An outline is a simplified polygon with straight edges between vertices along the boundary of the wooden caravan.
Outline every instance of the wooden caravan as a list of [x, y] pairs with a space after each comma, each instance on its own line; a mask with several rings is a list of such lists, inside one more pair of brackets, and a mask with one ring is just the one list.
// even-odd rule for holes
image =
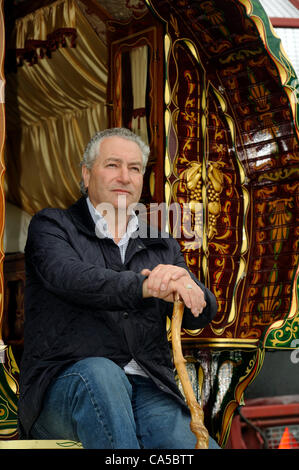
[[[142, 199], [150, 208], [165, 201], [169, 208], [168, 228], [178, 237], [188, 266], [216, 295], [219, 310], [213, 322], [204, 330], [180, 332], [188, 370], [197, 398], [204, 410], [206, 427], [221, 446], [225, 446], [235, 410], [242, 402], [244, 392], [262, 368], [265, 352], [269, 349], [294, 349], [298, 344], [298, 177], [298, 109], [295, 72], [271, 26], [270, 21], [258, 0], [116, 0], [80, 0], [34, 1], [18, 0], [12, 10], [2, 1], [0, 32], [3, 39], [6, 32], [6, 50], [1, 41], [1, 232], [7, 243], [2, 251], [1, 303], [2, 361], [0, 365], [0, 440], [17, 439], [18, 368], [22, 351], [23, 295], [24, 282], [23, 239], [19, 234], [20, 226], [25, 233], [31, 216], [44, 207], [67, 207], [79, 196], [80, 162], [84, 146], [96, 131], [111, 126], [128, 126], [148, 141], [151, 150]], [[171, 207], [189, 207], [187, 221], [174, 216]]]

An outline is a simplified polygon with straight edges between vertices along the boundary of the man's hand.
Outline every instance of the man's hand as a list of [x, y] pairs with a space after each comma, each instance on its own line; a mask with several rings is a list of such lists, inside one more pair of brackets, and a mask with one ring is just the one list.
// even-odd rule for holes
[[170, 265], [158, 264], [152, 271], [148, 269], [143, 269], [141, 274], [148, 276], [148, 281], [147, 286], [148, 290], [153, 296], [157, 296], [160, 291], [167, 291], [169, 283], [172, 279], [174, 281], [186, 276], [191, 279], [188, 272], [183, 268], [174, 265]]
[[195, 317], [199, 316], [202, 312], [206, 304], [203, 291], [192, 279], [187, 271], [183, 268], [171, 265], [159, 265], [152, 270], [145, 269], [140, 273], [149, 277], [143, 282], [143, 297], [156, 297], [169, 302], [174, 302], [176, 293], [180, 296], [184, 303], [191, 311]]

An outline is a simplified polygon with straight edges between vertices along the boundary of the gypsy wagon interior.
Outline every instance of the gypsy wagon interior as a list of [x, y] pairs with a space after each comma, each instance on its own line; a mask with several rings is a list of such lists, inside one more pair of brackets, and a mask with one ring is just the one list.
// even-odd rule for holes
[[[3, 3], [0, 21], [0, 30], [6, 45], [2, 51], [1, 102], [1, 232], [3, 236], [3, 269], [0, 320], [1, 360], [0, 369], [0, 440], [17, 439], [17, 422], [18, 376], [23, 340], [24, 247], [28, 225], [32, 216], [43, 207], [67, 207], [79, 197], [80, 161], [84, 147], [94, 133], [109, 126], [128, 126], [150, 144], [151, 154], [146, 172], [142, 200], [145, 204], [176, 203], [190, 205], [190, 226], [200, 234], [200, 246], [185, 234], [179, 241], [188, 266], [216, 295], [219, 310], [213, 322], [204, 330], [180, 332], [189, 374], [195, 393], [204, 410], [206, 427], [222, 447], [226, 445], [233, 416], [243, 402], [244, 392], [262, 370], [266, 351], [294, 349], [298, 334], [298, 201], [298, 129], [297, 76], [259, 0], [15, 0]], [[202, 204], [202, 218], [198, 221], [192, 210], [195, 204]], [[169, 219], [169, 231], [175, 229]]]

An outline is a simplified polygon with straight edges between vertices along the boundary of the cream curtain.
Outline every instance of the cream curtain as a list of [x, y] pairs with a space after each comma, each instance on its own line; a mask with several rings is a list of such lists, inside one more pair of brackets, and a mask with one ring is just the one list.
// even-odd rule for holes
[[24, 65], [18, 68], [16, 73], [9, 73], [6, 78], [6, 115], [7, 129], [6, 152], [6, 199], [32, 215], [43, 207], [66, 207], [79, 197], [80, 170], [79, 165], [84, 148], [90, 138], [96, 131], [107, 127], [107, 119], [105, 106], [107, 77], [107, 52], [106, 47], [90, 26], [73, 0], [60, 0], [17, 21], [15, 33], [15, 48], [20, 49], [24, 48], [26, 39], [47, 40], [47, 35], [62, 28], [75, 28], [77, 33], [76, 44], [74, 49], [67, 38], [67, 47], [60, 47], [52, 53], [51, 57], [40, 58], [35, 65], [30, 65], [24, 61]]
[[133, 115], [131, 125], [131, 129], [147, 143], [148, 143], [147, 121], [145, 113], [146, 103], [147, 76], [148, 72], [148, 47], [144, 46], [133, 48], [130, 54], [133, 97]]

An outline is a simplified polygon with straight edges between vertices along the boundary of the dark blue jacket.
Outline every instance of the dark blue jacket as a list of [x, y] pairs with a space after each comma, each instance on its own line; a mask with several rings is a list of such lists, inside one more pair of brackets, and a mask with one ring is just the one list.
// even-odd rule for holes
[[[21, 364], [20, 380], [19, 423], [22, 437], [29, 437], [30, 429], [40, 410], [44, 393], [50, 382], [66, 366], [83, 358], [95, 356], [107, 357], [122, 367], [133, 357], [155, 382], [157, 386], [184, 402], [174, 379], [173, 367], [166, 331], [166, 315], [171, 316], [173, 304], [154, 298], [142, 299], [142, 286], [145, 276], [139, 274], [143, 268], [152, 269], [160, 263], [181, 266], [187, 269], [177, 241], [170, 237], [149, 238], [140, 236], [130, 239], [124, 265], [121, 260], [118, 248], [111, 239], [99, 239], [95, 233], [95, 226], [87, 206], [85, 198], [81, 198], [67, 210], [55, 209], [45, 209], [34, 216], [31, 222], [25, 251], [26, 267], [24, 351]], [[196, 318], [185, 308], [183, 327], [190, 329], [202, 328], [211, 321], [217, 311], [216, 300], [212, 293], [196, 280], [204, 291], [207, 304], [202, 315]]]

